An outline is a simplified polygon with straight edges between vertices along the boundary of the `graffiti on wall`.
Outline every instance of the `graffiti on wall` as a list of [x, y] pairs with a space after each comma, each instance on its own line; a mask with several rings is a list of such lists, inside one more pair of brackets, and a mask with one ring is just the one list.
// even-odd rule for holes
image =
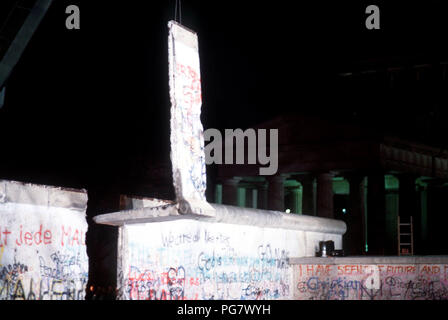
[[202, 103], [200, 65], [197, 34], [171, 20], [168, 24], [169, 32], [168, 44], [169, 62], [169, 76], [171, 111], [171, 158], [173, 166], [173, 179], [177, 200], [198, 201], [205, 204], [206, 175], [203, 129], [200, 117]]
[[246, 300], [267, 299], [291, 299], [293, 291], [291, 287], [292, 281], [292, 269], [289, 264], [290, 253], [297, 250], [293, 231], [266, 229], [252, 227], [189, 221], [183, 221], [126, 226], [128, 242], [126, 256], [122, 259], [126, 262], [117, 281], [122, 284], [118, 294], [121, 299], [142, 300], [197, 300], [236, 299]]
[[380, 264], [376, 265], [294, 265], [296, 278], [295, 299], [326, 300], [448, 300], [448, 265], [442, 264], [412, 264], [408, 265], [400, 264], [387, 265]]
[[2, 212], [0, 207], [0, 300], [75, 300], [84, 299], [88, 273], [88, 260], [86, 252], [85, 235], [87, 225], [83, 214], [62, 209], [58, 213], [20, 212]]

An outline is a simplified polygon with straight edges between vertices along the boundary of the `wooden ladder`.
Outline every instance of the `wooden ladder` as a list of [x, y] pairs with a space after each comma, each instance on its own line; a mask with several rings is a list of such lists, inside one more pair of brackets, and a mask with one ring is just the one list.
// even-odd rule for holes
[[[413, 255], [414, 251], [413, 230], [413, 219], [411, 215], [409, 222], [403, 223], [401, 221], [400, 216], [398, 216], [398, 254], [399, 256], [406, 255]], [[406, 238], [403, 241], [402, 237]]]

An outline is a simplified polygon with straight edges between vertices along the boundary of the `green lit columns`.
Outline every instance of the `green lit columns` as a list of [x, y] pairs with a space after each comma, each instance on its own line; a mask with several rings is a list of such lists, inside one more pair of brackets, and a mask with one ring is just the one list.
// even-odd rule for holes
[[417, 243], [417, 250], [420, 250], [420, 248], [427, 248], [428, 246], [428, 200], [429, 189], [431, 185], [431, 180], [423, 178], [419, 178], [416, 182], [417, 187], [417, 191], [420, 195], [419, 199], [420, 201], [420, 239], [420, 243], [421, 244]]
[[268, 195], [268, 209], [278, 211], [285, 211], [289, 213], [302, 214], [302, 187], [301, 183], [289, 175], [282, 174], [276, 176], [268, 177], [268, 187], [267, 191]]
[[320, 172], [322, 173], [310, 174], [296, 174], [292, 177], [301, 184], [298, 190], [300, 199], [300, 207], [301, 205], [300, 213], [307, 215], [313, 215], [328, 218], [334, 218], [333, 181], [334, 177], [334, 173], [330, 172]]
[[393, 174], [386, 174], [385, 177], [385, 192], [386, 232], [386, 249], [385, 253], [388, 255], [398, 255], [398, 230], [399, 200], [400, 187], [399, 179]]

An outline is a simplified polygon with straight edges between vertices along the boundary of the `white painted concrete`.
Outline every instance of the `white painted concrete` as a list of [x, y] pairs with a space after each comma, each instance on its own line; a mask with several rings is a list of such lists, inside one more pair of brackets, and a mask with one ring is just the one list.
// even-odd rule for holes
[[294, 299], [294, 288], [293, 269], [289, 263], [290, 257], [314, 256], [320, 240], [334, 240], [336, 249], [341, 249], [342, 236], [346, 229], [345, 223], [341, 221], [269, 211], [242, 208], [212, 204], [215, 214], [211, 217], [198, 214], [182, 215], [175, 204], [169, 204], [157, 208], [149, 207], [102, 215], [94, 218], [97, 223], [119, 226], [120, 232], [118, 247], [118, 269], [119, 299]]
[[87, 223], [85, 217], [85, 210], [87, 202], [87, 195], [85, 191], [68, 190], [52, 187], [35, 185], [9, 181], [0, 181], [0, 300], [25, 299], [84, 299], [88, 273], [88, 261], [85, 242], [85, 233], [87, 229]]

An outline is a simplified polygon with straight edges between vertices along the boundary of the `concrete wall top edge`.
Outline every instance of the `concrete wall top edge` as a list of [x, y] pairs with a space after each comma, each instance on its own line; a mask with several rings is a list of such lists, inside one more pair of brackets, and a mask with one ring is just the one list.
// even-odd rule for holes
[[444, 256], [439, 256], [364, 256], [342, 257], [329, 257], [325, 258], [319, 257], [306, 257], [290, 258], [288, 262], [292, 265], [306, 264], [311, 265], [321, 265], [358, 264], [362, 265], [379, 264], [448, 264], [448, 256]]
[[174, 205], [167, 205], [159, 207], [147, 207], [135, 209], [126, 210], [99, 215], [94, 217], [93, 219], [96, 223], [101, 224], [116, 226], [121, 226], [125, 224], [146, 223], [165, 221], [169, 218], [172, 220], [178, 218], [184, 218], [178, 213], [177, 206], [173, 204]]
[[243, 224], [262, 227], [278, 228], [325, 233], [338, 234], [344, 234], [346, 231], [346, 225], [344, 221], [317, 217], [300, 215], [283, 213], [283, 212], [245, 208], [236, 207], [224, 205], [211, 204], [216, 211], [216, 215], [215, 218], [217, 222]]
[[170, 220], [183, 219], [191, 219], [217, 223], [222, 223], [253, 226], [269, 228], [275, 228], [315, 232], [335, 234], [344, 234], [346, 230], [346, 225], [344, 221], [316, 217], [282, 213], [281, 212], [243, 208], [223, 205], [210, 204], [215, 210], [214, 217], [195, 215], [181, 215], [178, 211], [177, 205], [173, 204], [155, 208], [150, 207], [123, 211], [100, 215], [94, 218], [95, 223], [119, 226], [132, 223], [145, 223], [166, 221], [169, 216]]
[[57, 207], [71, 209], [79, 211], [85, 211], [87, 207], [87, 202], [88, 198], [86, 190], [69, 189], [65, 188], [50, 186], [4, 180], [0, 180], [0, 203], [17, 203], [53, 207]]

